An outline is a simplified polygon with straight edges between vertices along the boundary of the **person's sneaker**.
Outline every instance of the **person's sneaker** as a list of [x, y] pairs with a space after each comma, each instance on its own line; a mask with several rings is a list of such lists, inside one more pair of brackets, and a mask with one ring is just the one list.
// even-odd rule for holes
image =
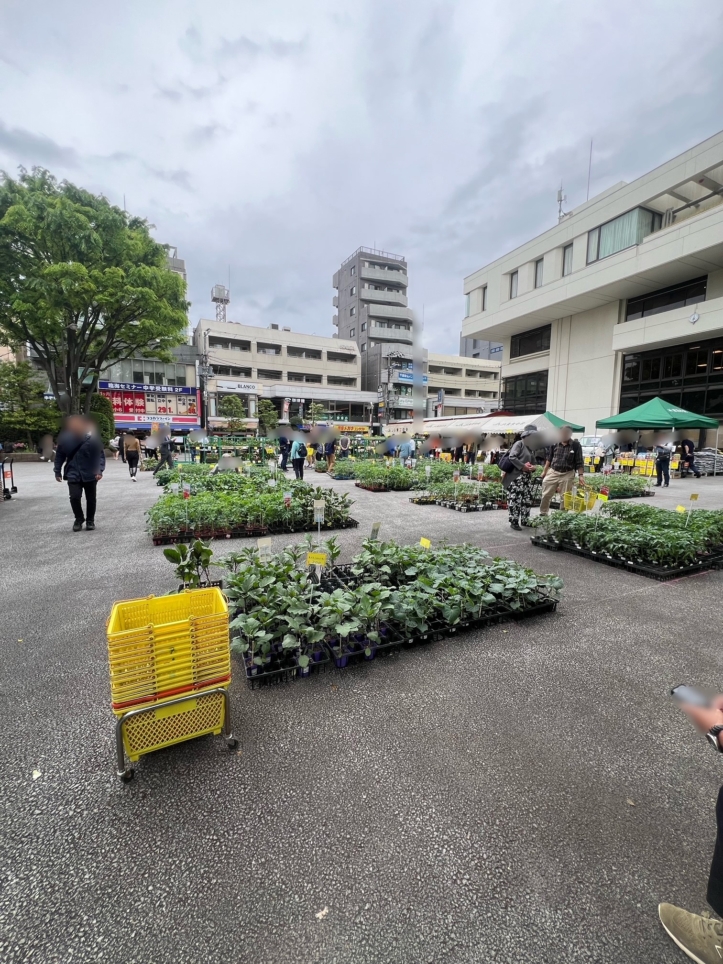
[[95, 530], [95, 524], [92, 522], [87, 522], [86, 525], [86, 530], [91, 531], [91, 530]]
[[691, 959], [699, 964], [719, 964], [723, 959], [723, 921], [694, 914], [668, 903], [661, 903], [658, 909], [661, 922], [667, 933], [681, 950]]
[[516, 530], [521, 530], [521, 528], [520, 524], [516, 521], [511, 521], [510, 524], [511, 527]]
[[73, 525], [73, 531], [76, 532], [81, 531], [84, 523], [76, 521]]
[[134, 476], [132, 476], [131, 479], [134, 483], [135, 482], [137, 481], [137, 478]]

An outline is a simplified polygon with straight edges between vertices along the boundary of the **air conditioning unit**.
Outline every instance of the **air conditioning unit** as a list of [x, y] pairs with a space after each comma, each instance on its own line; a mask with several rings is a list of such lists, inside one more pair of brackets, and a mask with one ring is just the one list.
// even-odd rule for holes
[[274, 330], [279, 330], [279, 325], [273, 323], [269, 325], [269, 329]]
[[285, 332], [291, 332], [292, 329], [289, 327], [283, 327], [281, 330]]

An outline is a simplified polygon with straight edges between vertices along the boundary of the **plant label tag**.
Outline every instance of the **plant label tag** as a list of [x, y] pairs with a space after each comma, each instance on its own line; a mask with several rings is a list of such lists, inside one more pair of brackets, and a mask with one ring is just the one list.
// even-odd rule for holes
[[325, 504], [325, 500], [313, 500], [314, 523], [324, 523]]
[[484, 477], [484, 468], [482, 467], [478, 467], [477, 472], [477, 481], [479, 482], [483, 481]]
[[453, 473], [453, 479], [454, 483], [458, 483], [460, 479], [460, 472], [457, 468]]
[[291, 506], [292, 496], [292, 492], [284, 492], [283, 494], [284, 504], [287, 508]]
[[268, 483], [268, 487], [275, 488], [277, 485], [277, 481], [274, 479], [269, 479], [267, 485]]
[[431, 472], [432, 470], [430, 465], [426, 465], [428, 466], [425, 466], [425, 472], [427, 480], [429, 480], [431, 476]]
[[381, 522], [375, 522], [372, 526], [370, 538], [371, 541], [377, 541], [378, 539], [380, 529], [381, 525]]
[[269, 472], [275, 473], [277, 465], [276, 461], [271, 459], [267, 462]]
[[699, 495], [700, 494], [695, 493], [691, 493], [689, 497], [690, 501], [693, 502], [698, 501]]
[[260, 560], [264, 561], [269, 559], [271, 555], [271, 545], [272, 541], [270, 537], [257, 538], [257, 548]]
[[686, 513], [687, 511], [686, 507], [679, 505], [678, 504], [675, 511], [681, 513]]
[[191, 491], [190, 482], [183, 482], [183, 499], [190, 499]]
[[600, 490], [600, 494], [605, 495], [603, 496], [608, 497], [610, 492], [609, 487], [603, 486]]
[[179, 494], [179, 484], [180, 483], [176, 482], [175, 483], [171, 483], [170, 489], [171, 489], [172, 494], [176, 495]]
[[308, 552], [306, 558], [307, 568], [315, 565], [325, 567], [327, 562], [327, 553], [323, 552]]
[[609, 500], [609, 496], [601, 491], [597, 496], [597, 500], [601, 502], [605, 502]]
[[423, 537], [420, 540], [420, 546], [426, 550], [429, 550], [431, 547], [431, 540], [427, 538]]

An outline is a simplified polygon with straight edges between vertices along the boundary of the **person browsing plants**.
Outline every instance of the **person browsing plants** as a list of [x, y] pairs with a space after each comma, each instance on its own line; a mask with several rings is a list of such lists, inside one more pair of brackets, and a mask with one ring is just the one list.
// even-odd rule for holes
[[540, 509], [540, 515], [544, 516], [548, 514], [552, 497], [559, 487], [562, 495], [572, 489], [575, 473], [578, 474], [580, 484], [584, 485], [584, 460], [580, 443], [572, 437], [572, 429], [568, 426], [564, 426], [560, 433], [560, 441], [548, 449], [547, 456], [542, 475], [542, 493]]
[[532, 502], [532, 474], [536, 467], [534, 461], [534, 438], [538, 429], [533, 425], [527, 425], [508, 452], [500, 459], [500, 467], [504, 474], [502, 484], [507, 493], [509, 521], [512, 528], [518, 530], [529, 523], [530, 509]]

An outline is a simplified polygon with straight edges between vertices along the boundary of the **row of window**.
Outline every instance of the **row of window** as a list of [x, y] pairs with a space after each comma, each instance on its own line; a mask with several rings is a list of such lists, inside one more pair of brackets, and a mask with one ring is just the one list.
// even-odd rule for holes
[[656, 351], [626, 355], [623, 360], [622, 386], [625, 391], [639, 384], [647, 389], [652, 389], [658, 382], [663, 388], [676, 387], [685, 387], [692, 384], [715, 383], [723, 383], [723, 339], [715, 339]]
[[547, 402], [548, 373], [546, 370], [537, 372], [503, 378], [501, 404], [503, 409], [514, 414], [538, 414], [546, 410]]
[[186, 364], [165, 363], [151, 360], [130, 359], [113, 364], [104, 377], [111, 381], [130, 383], [176, 386], [183, 387], [189, 384], [194, 384], [193, 380], [187, 381], [188, 374]]
[[[247, 352], [251, 352], [253, 344], [249, 341], [211, 337], [208, 342], [209, 348]], [[318, 349], [296, 346], [286, 346], [286, 353], [287, 357], [311, 360], [323, 360], [324, 353]], [[256, 342], [256, 353], [270, 355], [281, 356], [283, 346], [273, 343]], [[346, 353], [331, 351], [326, 351], [326, 357], [327, 361], [338, 361], [352, 363], [356, 360], [353, 352]], [[177, 368], [181, 367], [185, 370], [185, 366], [176, 366]]]
[[[573, 262], [573, 243], [563, 246], [562, 269], [562, 277], [571, 274]], [[542, 286], [544, 273], [544, 258], [540, 258], [534, 262], [534, 287], [539, 288]], [[515, 270], [509, 274], [509, 298], [512, 299], [517, 297], [519, 289], [519, 271]], [[482, 310], [486, 309], [486, 285], [483, 289], [483, 302], [484, 306]]]
[[551, 340], [551, 325], [547, 325], [542, 327], [511, 336], [510, 349], [510, 357], [515, 358], [531, 354], [538, 352], [549, 351]]
[[[233, 368], [213, 365], [213, 377], [231, 377], [252, 379], [252, 369]], [[286, 372], [286, 380], [290, 382], [316, 384], [322, 384], [322, 375], [314, 373], [296, 372]], [[357, 379], [353, 377], [326, 375], [326, 381], [328, 385], [356, 387]], [[259, 380], [271, 380], [280, 381], [284, 379], [282, 370], [257, 369], [256, 376]]]

